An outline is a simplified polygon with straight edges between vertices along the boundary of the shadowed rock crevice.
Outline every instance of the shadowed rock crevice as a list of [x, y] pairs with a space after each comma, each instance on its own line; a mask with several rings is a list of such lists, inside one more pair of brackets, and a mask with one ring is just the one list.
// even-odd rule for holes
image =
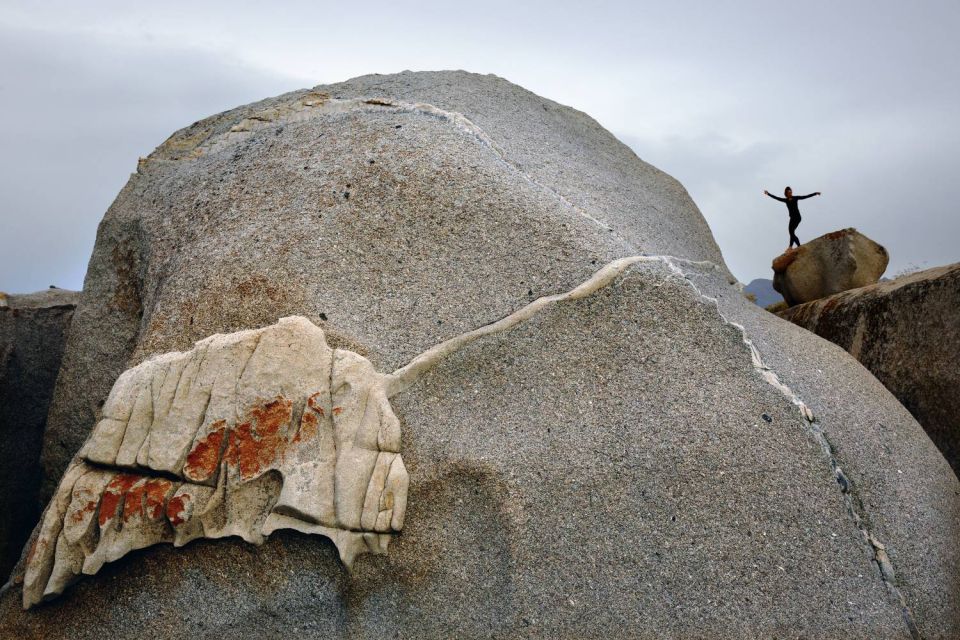
[[0, 581], [5, 581], [18, 558], [25, 542], [40, 513], [37, 495], [40, 482], [40, 454], [43, 435], [47, 422], [47, 414], [70, 325], [79, 294], [58, 288], [27, 295], [0, 294], [0, 419], [0, 515]]

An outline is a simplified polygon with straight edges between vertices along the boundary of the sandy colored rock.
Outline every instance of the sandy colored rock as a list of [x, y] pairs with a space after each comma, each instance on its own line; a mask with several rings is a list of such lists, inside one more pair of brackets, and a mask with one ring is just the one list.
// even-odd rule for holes
[[37, 496], [40, 481], [40, 452], [47, 414], [71, 321], [79, 293], [60, 289], [50, 289], [31, 294], [21, 295], [0, 293], [0, 514], [0, 575], [4, 581], [19, 558], [22, 547], [41, 512]]
[[772, 267], [774, 273], [773, 286], [790, 306], [819, 299], [843, 291], [876, 283], [886, 269], [889, 259], [886, 249], [852, 228], [826, 234], [796, 248], [791, 248], [773, 260]]
[[698, 211], [678, 182], [639, 160], [590, 118], [492, 76], [439, 72], [369, 76], [276, 98], [209, 118], [176, 134], [142, 164], [101, 224], [85, 293], [58, 386], [45, 457], [53, 482], [99, 418], [97, 406], [123, 371], [161, 353], [186, 349], [205, 336], [271, 325], [285, 315], [303, 315], [323, 330], [330, 347], [357, 353], [401, 388], [389, 401], [399, 422], [410, 491], [404, 524], [385, 555], [365, 555], [346, 573], [333, 544], [320, 537], [280, 531], [259, 547], [232, 540], [156, 546], [110, 564], [54, 600], [24, 612], [16, 582], [0, 599], [0, 634], [82, 638], [149, 628], [156, 637], [290, 637], [677, 637], [954, 638], [960, 630], [960, 484], [917, 422], [889, 392], [844, 351], [748, 303], [727, 270]]
[[265, 329], [208, 337], [189, 351], [157, 356], [121, 374], [106, 401], [101, 419], [62, 480], [27, 556], [22, 586], [25, 609], [59, 594], [81, 574], [96, 575], [105, 563], [116, 561], [131, 551], [167, 542], [180, 547], [196, 539], [235, 536], [259, 545], [275, 530], [290, 529], [324, 535], [332, 540], [348, 567], [359, 552], [385, 553], [392, 534], [402, 529], [406, 505], [408, 478], [400, 453], [400, 426], [387, 401], [388, 382], [360, 355], [328, 347], [322, 330], [303, 318], [290, 316]]
[[856, 358], [888, 388], [918, 420], [956, 471], [960, 474], [960, 333], [960, 264], [953, 264], [906, 275], [891, 281], [851, 290], [813, 302], [793, 307], [780, 313], [782, 317], [838, 345]]

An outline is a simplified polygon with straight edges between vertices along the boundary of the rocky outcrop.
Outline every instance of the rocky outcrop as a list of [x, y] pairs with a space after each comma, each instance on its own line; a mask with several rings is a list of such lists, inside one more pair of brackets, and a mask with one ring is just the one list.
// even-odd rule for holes
[[78, 293], [58, 288], [25, 295], [0, 294], [0, 515], [0, 573], [4, 580], [16, 562], [24, 543], [39, 515], [37, 494], [40, 478], [39, 460], [43, 433], [48, 409], [60, 364], [67, 333], [78, 297]]
[[50, 602], [22, 611], [23, 585], [15, 580], [0, 600], [0, 635], [85, 638], [148, 629], [157, 637], [208, 636], [413, 637], [690, 637], [708, 632], [716, 637], [954, 637], [960, 630], [960, 485], [945, 461], [904, 407], [847, 353], [749, 303], [724, 265], [706, 224], [680, 184], [641, 161], [591, 119], [494, 77], [442, 72], [371, 76], [283, 96], [212, 117], [177, 133], [143, 162], [103, 220], [52, 408], [44, 459], [54, 485], [103, 413], [98, 406], [123, 371], [211, 336], [272, 325], [285, 315], [303, 315], [323, 331], [330, 349], [354, 352], [391, 379], [390, 405], [400, 424], [402, 458], [409, 475], [405, 520], [385, 555], [365, 555], [347, 573], [332, 542], [293, 531], [277, 531], [259, 548], [231, 539], [151, 547], [105, 566]]
[[888, 388], [918, 420], [956, 471], [960, 475], [960, 333], [960, 263], [906, 275], [894, 280], [852, 290], [780, 312], [782, 317], [838, 345], [856, 358]]
[[129, 552], [163, 542], [181, 546], [195, 539], [235, 536], [259, 545], [274, 531], [288, 529], [324, 535], [333, 541], [347, 567], [360, 552], [385, 553], [391, 536], [403, 527], [408, 479], [400, 453], [400, 426], [387, 401], [392, 379], [377, 373], [363, 356], [329, 347], [321, 330], [304, 318], [289, 317], [265, 329], [212, 336], [185, 353], [176, 352], [153, 358], [120, 375], [103, 408], [101, 420], [63, 477], [26, 559], [23, 593], [25, 608], [58, 594], [81, 573], [91, 575]]
[[790, 306], [815, 300], [846, 290], [877, 283], [887, 266], [889, 259], [886, 249], [852, 228], [848, 228], [823, 235], [799, 247], [790, 249], [773, 261], [772, 266], [774, 273], [773, 286]]

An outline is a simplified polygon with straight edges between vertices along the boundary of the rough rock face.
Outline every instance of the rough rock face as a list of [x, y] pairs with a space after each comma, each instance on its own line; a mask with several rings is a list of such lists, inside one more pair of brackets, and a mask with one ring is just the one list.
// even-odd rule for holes
[[18, 558], [31, 529], [38, 518], [37, 492], [40, 480], [40, 452], [48, 408], [59, 368], [67, 333], [78, 297], [76, 292], [58, 289], [51, 289], [27, 295], [0, 294], [0, 514], [0, 575], [5, 580]]
[[321, 330], [304, 318], [289, 317], [265, 329], [212, 336], [185, 353], [175, 352], [148, 360], [120, 376], [103, 407], [102, 418], [62, 480], [27, 558], [23, 591], [25, 608], [60, 592], [80, 573], [91, 575], [131, 551], [167, 541], [179, 547], [195, 539], [235, 536], [259, 545], [274, 530], [289, 529], [325, 535], [333, 541], [347, 567], [359, 552], [385, 553], [391, 535], [403, 527], [408, 479], [400, 453], [400, 426], [387, 401], [389, 378], [376, 373], [367, 360], [349, 351], [330, 349]]
[[331, 347], [358, 353], [400, 385], [389, 401], [401, 425], [401, 450], [409, 476], [406, 518], [387, 555], [365, 555], [348, 574], [325, 538], [280, 530], [259, 548], [228, 539], [156, 546], [110, 564], [51, 602], [22, 611], [22, 586], [15, 580], [0, 600], [0, 632], [10, 635], [84, 638], [148, 628], [157, 636], [490, 637], [756, 637], [951, 638], [960, 634], [960, 485], [948, 465], [904, 407], [846, 352], [748, 303], [727, 270], [698, 211], [677, 181], [643, 163], [591, 119], [492, 76], [439, 72], [365, 77], [277, 98], [212, 117], [178, 133], [145, 160], [106, 215], [96, 247], [58, 386], [44, 455], [53, 484], [98, 418], [98, 407], [121, 372], [157, 353], [183, 349], [212, 334], [266, 326], [287, 315], [303, 315], [322, 328]]
[[876, 283], [887, 267], [889, 257], [885, 249], [851, 227], [824, 235], [794, 249], [789, 249], [773, 261], [772, 266], [774, 273], [773, 286], [790, 306], [815, 300], [843, 291]]
[[891, 391], [918, 420], [959, 475], [960, 472], [960, 333], [960, 263], [911, 274], [891, 281], [852, 290], [786, 310], [780, 316], [840, 346], [861, 362]]

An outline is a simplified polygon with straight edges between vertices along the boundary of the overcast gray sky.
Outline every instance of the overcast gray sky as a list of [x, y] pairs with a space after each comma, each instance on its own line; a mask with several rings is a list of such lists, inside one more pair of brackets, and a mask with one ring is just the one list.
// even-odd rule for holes
[[708, 221], [731, 269], [743, 281], [770, 276], [769, 263], [787, 244], [785, 207], [762, 196], [763, 188], [778, 193], [789, 183], [799, 193], [822, 191], [824, 197], [805, 201], [799, 236], [804, 241], [835, 229], [853, 225], [891, 250], [889, 273], [960, 261], [960, 225], [955, 188], [960, 165], [960, 1], [917, 2], [617, 2], [275, 2], [10, 2], [0, 2], [0, 291], [26, 292], [54, 285], [80, 289], [99, 220], [138, 162], [176, 129], [222, 110], [290, 90], [371, 73], [457, 68], [500, 75], [539, 94], [587, 112], [647, 160], [683, 181]]

